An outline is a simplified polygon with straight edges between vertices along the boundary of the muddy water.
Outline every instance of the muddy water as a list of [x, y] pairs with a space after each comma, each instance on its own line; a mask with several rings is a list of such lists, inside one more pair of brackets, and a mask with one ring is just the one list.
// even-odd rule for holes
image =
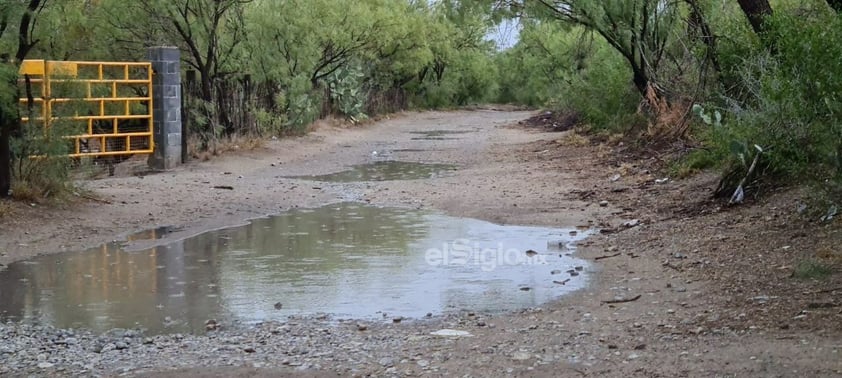
[[[502, 226], [472, 219], [454, 218], [428, 212], [342, 203], [315, 209], [301, 209], [254, 221], [248, 225], [205, 233], [185, 240], [142, 251], [126, 252], [116, 243], [84, 252], [51, 255], [13, 264], [0, 273], [0, 320], [23, 320], [43, 322], [60, 327], [89, 328], [100, 331], [109, 329], [143, 327], [150, 333], [202, 332], [207, 319], [216, 319], [225, 324], [285, 319], [291, 315], [333, 314], [334, 318], [365, 318], [390, 320], [394, 315], [415, 318], [457, 310], [496, 312], [539, 305], [585, 284], [587, 268], [576, 277], [567, 272], [585, 264], [570, 257], [565, 245], [585, 236], [560, 229]], [[564, 285], [553, 283], [570, 279]]]
[[372, 181], [386, 181], [420, 179], [427, 179], [435, 177], [456, 169], [455, 165], [443, 164], [432, 164], [412, 162], [394, 161], [379, 161], [373, 163], [353, 166], [351, 169], [335, 173], [323, 175], [297, 176], [293, 178], [305, 179], [317, 181], [345, 183], [349, 182]]

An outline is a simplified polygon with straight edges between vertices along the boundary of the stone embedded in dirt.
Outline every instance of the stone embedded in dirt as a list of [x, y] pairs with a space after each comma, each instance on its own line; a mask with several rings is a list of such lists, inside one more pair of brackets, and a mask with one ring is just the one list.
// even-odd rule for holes
[[220, 326], [218, 322], [214, 319], [210, 319], [205, 322], [205, 329], [208, 331], [213, 331], [219, 329]]
[[443, 329], [430, 333], [434, 336], [449, 337], [470, 337], [474, 335], [466, 331], [450, 329]]
[[518, 290], [523, 291], [529, 291], [532, 289], [529, 287], [522, 287]]
[[429, 365], [430, 364], [428, 360], [427, 360], [421, 359], [423, 360], [419, 360], [415, 363], [420, 367], [423, 368], [427, 368]]
[[551, 270], [551, 275], [556, 275], [562, 273], [562, 271], [560, 270], [553, 270], [552, 272]]
[[518, 351], [513, 354], [512, 359], [516, 361], [525, 361], [531, 359], [532, 357], [530, 353], [521, 351]]
[[41, 362], [39, 363], [38, 363], [37, 367], [41, 369], [46, 369], [51, 368], [55, 365], [54, 364], [47, 362]]
[[358, 331], [366, 331], [368, 329], [367, 325], [361, 323], [357, 323], [356, 326]]
[[697, 328], [690, 330], [690, 333], [697, 335], [701, 334], [703, 333], [705, 329], [702, 327], [697, 327]]
[[627, 228], [632, 228], [637, 226], [641, 223], [639, 219], [635, 219], [633, 220], [627, 221], [622, 224], [622, 227]]
[[401, 316], [397, 317], [396, 317], [392, 319], [393, 323], [401, 323], [403, 319], [403, 317], [399, 317]]
[[599, 203], [600, 208], [601, 207], [607, 207], [609, 204], [609, 202], [605, 200], [601, 201]]
[[274, 308], [277, 310], [281, 310], [283, 308], [283, 304], [280, 302], [278, 302], [274, 304]]
[[574, 269], [577, 271], [583, 271], [584, 267], [582, 266], [576, 266]]
[[253, 347], [246, 347], [242, 350], [246, 353], [255, 353], [256, 351], [257, 350]]
[[528, 250], [525, 252], [527, 256], [532, 257], [538, 255], [538, 252], [537, 252], [533, 250]]

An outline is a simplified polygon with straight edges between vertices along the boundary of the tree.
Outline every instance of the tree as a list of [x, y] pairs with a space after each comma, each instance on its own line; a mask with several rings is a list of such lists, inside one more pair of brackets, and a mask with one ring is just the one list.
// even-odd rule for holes
[[552, 18], [582, 26], [600, 35], [627, 60], [632, 70], [634, 84], [640, 94], [645, 96], [664, 57], [671, 30], [677, 19], [678, 12], [677, 5], [659, 0], [569, 0], [565, 1], [551, 0], [537, 0]]
[[772, 9], [768, 1], [769, 0], [738, 0], [741, 9], [748, 19], [755, 33], [761, 36], [767, 29], [766, 18], [772, 15]]
[[210, 102], [214, 100], [214, 80], [233, 72], [232, 66], [239, 55], [239, 48], [245, 39], [244, 8], [253, 0], [140, 0], [128, 2], [120, 0], [112, 0], [102, 3], [112, 20], [112, 31], [118, 34], [117, 43], [141, 52], [146, 47], [159, 44], [173, 44], [185, 51], [184, 62], [199, 73], [200, 96], [205, 101]]
[[[1, 51], [15, 51], [14, 57], [0, 54], [0, 198], [8, 197], [11, 189], [11, 138], [16, 130], [20, 125], [20, 116], [18, 108], [19, 94], [17, 79], [17, 72], [20, 64], [39, 41], [33, 37], [33, 31], [39, 14], [43, 9], [47, 0], [12, 0], [0, 5], [0, 47], [5, 47]], [[6, 45], [10, 45], [10, 49], [5, 49]]]

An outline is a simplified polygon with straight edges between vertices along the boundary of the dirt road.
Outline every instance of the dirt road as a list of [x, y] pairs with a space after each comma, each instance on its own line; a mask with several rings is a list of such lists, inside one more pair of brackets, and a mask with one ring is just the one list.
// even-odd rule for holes
[[[312, 207], [338, 201], [360, 201], [380, 205], [437, 209], [449, 215], [477, 218], [505, 224], [600, 228], [613, 232], [591, 238], [579, 251], [580, 257], [594, 261], [598, 271], [592, 287], [540, 308], [477, 320], [475, 315], [459, 314], [426, 321], [372, 326], [366, 333], [344, 328], [333, 330], [366, 351], [340, 352], [308, 331], [325, 325], [302, 325], [313, 354], [305, 366], [327, 374], [516, 376], [832, 376], [842, 372], [840, 332], [836, 290], [806, 301], [784, 302], [759, 276], [778, 267], [755, 264], [749, 257], [730, 260], [720, 251], [739, 253], [776, 243], [771, 237], [756, 243], [750, 233], [772, 227], [774, 222], [791, 222], [792, 214], [771, 204], [725, 213], [711, 205], [694, 208], [710, 179], [704, 176], [684, 182], [654, 183], [657, 176], [643, 164], [612, 161], [603, 147], [558, 144], [559, 135], [516, 126], [531, 113], [483, 110], [475, 111], [411, 113], [357, 128], [322, 127], [307, 136], [268, 142], [259, 150], [233, 153], [209, 162], [194, 162], [169, 172], [133, 175], [129, 167], [120, 167], [116, 177], [84, 182], [82, 186], [101, 199], [61, 209], [23, 208], [0, 220], [0, 263], [6, 264], [38, 254], [78, 250], [120, 238], [132, 232], [169, 224], [179, 229], [160, 243], [297, 207]], [[141, 345], [103, 355], [87, 374], [158, 373], [171, 369], [190, 375], [213, 375], [206, 355], [230, 357], [224, 375], [293, 374], [288, 357], [275, 355], [277, 347], [245, 353], [240, 349], [212, 349], [218, 339], [192, 335], [188, 340], [208, 347], [200, 350], [177, 346], [183, 339], [165, 340], [174, 346], [163, 355], [149, 355]], [[458, 165], [455, 173], [428, 180], [314, 184], [289, 176], [334, 173], [351, 166], [385, 159]], [[470, 330], [472, 338], [439, 340], [422, 336], [442, 327]], [[832, 305], [799, 313], [798, 308], [825, 301]], [[39, 371], [22, 362], [17, 374]], [[807, 283], [774, 290], [813, 289]], [[830, 240], [839, 236], [837, 228], [826, 231]], [[443, 130], [465, 132], [453, 135], [427, 132]], [[290, 343], [269, 338], [268, 345]], [[241, 331], [245, 338], [261, 331]]]

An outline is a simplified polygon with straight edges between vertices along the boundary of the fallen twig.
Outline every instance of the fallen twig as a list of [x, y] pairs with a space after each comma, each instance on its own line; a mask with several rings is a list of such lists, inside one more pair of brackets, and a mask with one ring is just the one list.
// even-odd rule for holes
[[565, 285], [568, 281], [569, 283], [570, 279], [566, 279], [562, 281], [554, 281], [552, 282], [556, 284]]
[[662, 264], [662, 266], [670, 268], [680, 272], [684, 271], [679, 267], [671, 264], [672, 263], [666, 262]]
[[234, 188], [232, 186], [222, 185], [212, 187], [215, 189], [230, 190], [234, 190]]
[[802, 294], [807, 295], [823, 294], [832, 292], [837, 291], [842, 291], [842, 287], [837, 287], [835, 288], [827, 289], [816, 291], [809, 292], [805, 292]]
[[641, 298], [641, 294], [631, 298], [623, 299], [619, 299], [611, 300], [601, 301], [601, 303], [606, 304], [613, 304], [626, 303], [636, 301]]
[[112, 204], [112, 202], [110, 201], [94, 197], [89, 195], [79, 193], [78, 196], [83, 198], [97, 202], [108, 204]]
[[611, 258], [616, 257], [622, 255], [621, 251], [617, 253], [612, 255], [597, 256], [599, 257], [594, 258], [595, 261]]

